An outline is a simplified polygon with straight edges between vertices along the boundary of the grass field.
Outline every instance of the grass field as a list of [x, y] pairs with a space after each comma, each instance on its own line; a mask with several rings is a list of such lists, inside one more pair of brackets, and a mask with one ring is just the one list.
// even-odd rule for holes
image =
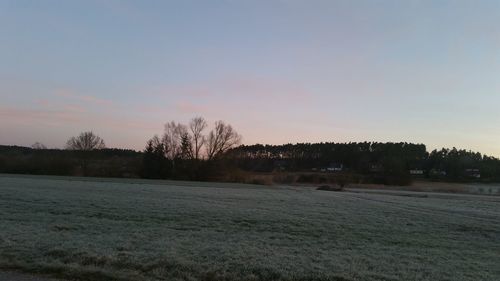
[[370, 184], [351, 184], [350, 187], [354, 187], [366, 189], [375, 189], [394, 190], [407, 191], [430, 192], [453, 193], [467, 194], [486, 195], [500, 196], [500, 183], [459, 183], [441, 182], [423, 181], [421, 180], [413, 182], [410, 186], [390, 186]]
[[306, 188], [266, 187], [246, 185], [184, 183], [145, 181], [26, 177], [3, 175], [0, 179], [0, 269], [43, 273], [70, 279], [95, 280], [355, 280], [500, 280], [500, 196], [489, 196], [428, 194], [424, 197], [405, 193], [378, 194], [358, 192], [326, 192]]

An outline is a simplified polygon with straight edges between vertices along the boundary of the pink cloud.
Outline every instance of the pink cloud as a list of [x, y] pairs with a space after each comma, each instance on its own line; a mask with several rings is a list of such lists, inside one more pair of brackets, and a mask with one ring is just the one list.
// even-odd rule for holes
[[238, 96], [252, 95], [250, 96], [269, 99], [279, 99], [286, 98], [288, 102], [291, 101], [304, 101], [310, 99], [311, 93], [298, 83], [293, 81], [283, 80], [275, 80], [263, 78], [238, 78], [225, 81], [218, 82], [218, 87], [224, 91]]
[[0, 117], [6, 118], [3, 120], [9, 120], [9, 122], [14, 122], [33, 125], [33, 123], [38, 124], [43, 123], [55, 125], [58, 124], [80, 122], [82, 117], [81, 112], [70, 111], [66, 110], [34, 109], [19, 108], [9, 107], [0, 107]]
[[293, 101], [297, 101], [302, 102], [310, 99], [311, 93], [305, 89], [302, 85], [294, 81], [282, 80], [276, 80], [264, 78], [241, 77], [229, 78], [221, 80], [211, 81], [196, 85], [168, 85], [154, 88], [144, 92], [148, 93], [152, 96], [163, 100], [179, 98], [206, 101], [216, 98], [227, 98], [225, 99], [246, 97], [271, 99], [276, 100], [286, 98], [288, 102]]
[[198, 114], [202, 114], [208, 112], [210, 108], [211, 107], [209, 107], [205, 105], [199, 105], [199, 104], [187, 101], [180, 101], [175, 104], [175, 109], [180, 112], [183, 113], [194, 114], [194, 115]]
[[81, 105], [77, 104], [63, 102], [44, 99], [38, 99], [40, 100], [35, 100], [35, 104], [36, 106], [45, 110], [60, 111], [61, 109], [65, 111], [83, 112], [87, 112], [86, 108]]
[[55, 91], [55, 95], [59, 97], [62, 97], [70, 100], [83, 102], [91, 104], [100, 105], [104, 105], [108, 106], [113, 104], [114, 103], [110, 100], [104, 99], [89, 95], [84, 95], [78, 94], [75, 92], [71, 90], [65, 89], [60, 89]]

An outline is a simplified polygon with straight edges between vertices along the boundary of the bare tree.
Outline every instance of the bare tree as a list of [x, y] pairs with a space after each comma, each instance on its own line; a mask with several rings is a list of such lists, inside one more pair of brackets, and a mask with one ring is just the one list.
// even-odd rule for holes
[[226, 124], [222, 121], [217, 121], [213, 130], [209, 134], [207, 138], [206, 144], [207, 154], [208, 159], [213, 159], [223, 154], [232, 148], [240, 144], [242, 137], [233, 129], [231, 125]]
[[[158, 136], [159, 135], [155, 135], [153, 138], [148, 141], [148, 145], [150, 143], [154, 150], [155, 151], [158, 153], [162, 154], [162, 151], [164, 151], [164, 145]], [[164, 154], [163, 156], [165, 156]]]
[[39, 142], [37, 142], [33, 144], [32, 147], [32, 148], [36, 150], [40, 150], [47, 149], [47, 147], [43, 144]]
[[103, 140], [99, 136], [95, 135], [92, 131], [87, 131], [89, 132], [84, 132], [79, 135], [80, 136], [70, 138], [67, 142], [66, 147], [67, 149], [72, 150], [88, 151], [105, 148], [105, 144]]
[[104, 149], [105, 145], [104, 141], [100, 137], [96, 135], [91, 131], [83, 132], [78, 136], [70, 138], [67, 142], [66, 147], [68, 150], [72, 150], [79, 151], [79, 156], [81, 159], [81, 165], [83, 174], [85, 177], [88, 173], [88, 164], [89, 160], [88, 159], [90, 156], [88, 152], [95, 150]]
[[162, 140], [165, 146], [165, 154], [168, 159], [173, 160], [179, 157], [181, 153], [181, 149], [182, 137], [183, 135], [187, 134], [187, 129], [185, 125], [171, 121], [165, 125], [165, 131]]
[[189, 126], [191, 133], [191, 139], [192, 143], [191, 147], [192, 151], [191, 154], [193, 158], [197, 160], [200, 159], [200, 152], [206, 140], [204, 135], [203, 134], [204, 129], [207, 127], [207, 123], [203, 117], [194, 117], [190, 122]]

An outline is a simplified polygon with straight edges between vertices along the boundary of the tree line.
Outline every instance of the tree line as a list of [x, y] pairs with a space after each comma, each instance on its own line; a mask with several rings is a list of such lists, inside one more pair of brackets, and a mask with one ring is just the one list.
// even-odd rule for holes
[[463, 180], [481, 180], [500, 181], [500, 159], [465, 150], [454, 149], [444, 149], [428, 152], [425, 145], [402, 142], [398, 143], [362, 142], [338, 143], [327, 142], [325, 143], [307, 143], [276, 145], [264, 145], [260, 144], [241, 146], [230, 151], [232, 157], [242, 169], [259, 172], [268, 172], [278, 169], [282, 169], [290, 171], [318, 171], [325, 170], [329, 167], [342, 167], [341, 171], [365, 175], [410, 177], [412, 172], [426, 178], [458, 181]]
[[485, 181], [500, 181], [500, 159], [465, 150], [447, 149], [428, 151], [425, 145], [409, 143], [352, 142], [348, 143], [306, 143], [275, 145], [241, 145], [241, 135], [229, 124], [223, 121], [217, 121], [211, 127], [203, 117], [195, 117], [185, 124], [172, 121], [165, 124], [163, 132], [150, 138], [146, 143], [143, 151], [138, 151], [106, 148], [104, 140], [91, 131], [69, 138], [64, 149], [49, 149], [41, 143], [35, 143], [31, 148], [10, 146], [0, 146], [0, 173], [18, 173], [118, 177], [135, 177], [159, 179], [208, 180], [237, 180], [235, 175], [242, 173], [301, 172], [317, 173], [330, 172], [362, 178], [364, 182], [371, 182], [389, 184], [407, 184], [411, 179], [412, 174], [430, 179], [456, 181], [478, 180]]
[[11, 173], [92, 176], [135, 177], [159, 179], [208, 180], [223, 180], [227, 173], [231, 168], [226, 160], [225, 156], [229, 150], [241, 144], [241, 135], [229, 124], [223, 121], [216, 121], [211, 129], [204, 117], [195, 117], [187, 124], [183, 124], [172, 121], [165, 124], [163, 133], [155, 136], [148, 140], [142, 152], [107, 148], [103, 139], [92, 131], [84, 132], [68, 139], [64, 150], [54, 149], [49, 149], [43, 144], [37, 142], [30, 148], [11, 146], [0, 146], [0, 172]]
[[133, 150], [109, 148], [105, 148], [83, 151], [84, 150], [54, 149], [12, 146], [0, 146], [0, 173], [26, 174], [45, 175], [78, 176], [117, 177], [140, 177], [139, 173], [142, 166], [142, 153]]
[[242, 136], [236, 132], [231, 125], [221, 121], [215, 122], [213, 128], [207, 133], [208, 125], [207, 121], [201, 117], [195, 117], [186, 125], [172, 121], [166, 124], [162, 137], [156, 135], [149, 140], [144, 151], [143, 166], [142, 176], [148, 178], [168, 178], [192, 180], [204, 180], [217, 178], [228, 169], [224, 157], [229, 150], [241, 144]]

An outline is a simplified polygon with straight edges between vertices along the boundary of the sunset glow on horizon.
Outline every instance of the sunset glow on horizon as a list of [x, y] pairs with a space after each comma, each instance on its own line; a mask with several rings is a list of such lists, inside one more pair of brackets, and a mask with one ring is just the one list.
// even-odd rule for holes
[[243, 144], [277, 144], [303, 142], [348, 142], [379, 141], [424, 143], [428, 149], [457, 147], [500, 157], [500, 1], [471, 1], [459, 0], [437, 1], [303, 1], [297, 0], [247, 1], [19, 1], [0, 0], [0, 145], [30, 146], [37, 141], [51, 147], [63, 148], [68, 138], [86, 130], [92, 130], [104, 139], [109, 147], [144, 149], [147, 140], [156, 134], [161, 134], [165, 123], [172, 120], [185, 123], [195, 116], [203, 116], [211, 123], [221, 119], [231, 124], [243, 137]]

